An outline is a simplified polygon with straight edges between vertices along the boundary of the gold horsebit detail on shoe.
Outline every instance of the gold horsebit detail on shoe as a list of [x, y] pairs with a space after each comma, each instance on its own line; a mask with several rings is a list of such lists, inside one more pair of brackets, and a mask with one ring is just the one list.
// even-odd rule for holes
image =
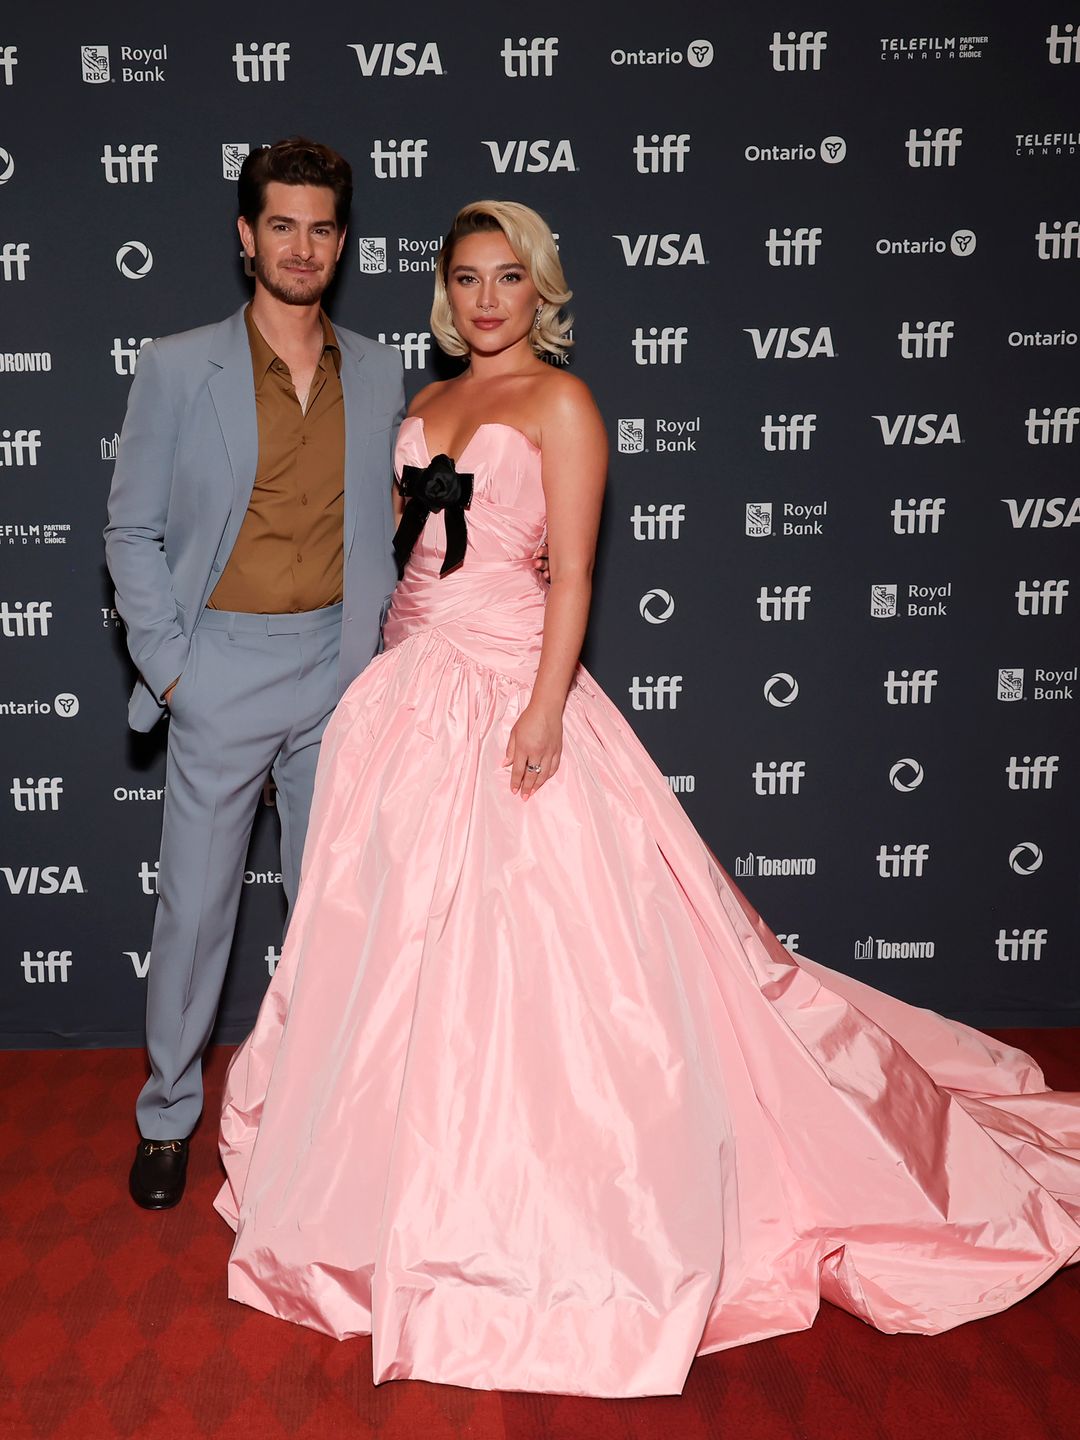
[[180, 1153], [183, 1142], [175, 1140], [167, 1142], [144, 1142], [144, 1152], [147, 1156], [151, 1155], [156, 1151], [172, 1151], [176, 1153]]

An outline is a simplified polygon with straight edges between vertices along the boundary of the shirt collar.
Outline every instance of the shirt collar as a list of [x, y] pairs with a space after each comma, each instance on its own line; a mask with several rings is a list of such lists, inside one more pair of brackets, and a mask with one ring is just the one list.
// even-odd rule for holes
[[[253, 370], [257, 380], [261, 380], [279, 357], [257, 327], [252, 316], [252, 305], [245, 307], [244, 315], [252, 358]], [[329, 318], [324, 311], [320, 310], [320, 318], [324, 337], [323, 357], [328, 351], [338, 375], [341, 369], [341, 353], [339, 344]]]

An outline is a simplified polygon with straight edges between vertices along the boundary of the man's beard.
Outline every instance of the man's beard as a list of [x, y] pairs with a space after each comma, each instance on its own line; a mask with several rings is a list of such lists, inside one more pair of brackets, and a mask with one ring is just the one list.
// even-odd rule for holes
[[263, 287], [275, 298], [287, 304], [298, 305], [308, 305], [318, 302], [333, 278], [337, 263], [332, 261], [320, 276], [313, 277], [305, 284], [299, 282], [292, 284], [282, 280], [276, 272], [272, 272], [264, 257], [256, 250], [254, 261], [255, 272]]

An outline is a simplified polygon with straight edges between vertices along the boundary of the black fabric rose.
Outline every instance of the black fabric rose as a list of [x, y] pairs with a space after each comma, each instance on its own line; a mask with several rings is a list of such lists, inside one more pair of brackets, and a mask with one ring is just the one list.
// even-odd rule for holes
[[404, 466], [398, 489], [406, 501], [405, 510], [392, 542], [400, 576], [431, 512], [445, 511], [447, 551], [439, 576], [444, 576], [463, 564], [467, 546], [467, 529], [464, 512], [471, 504], [473, 489], [473, 474], [458, 474], [453, 458], [439, 453], [426, 467]]

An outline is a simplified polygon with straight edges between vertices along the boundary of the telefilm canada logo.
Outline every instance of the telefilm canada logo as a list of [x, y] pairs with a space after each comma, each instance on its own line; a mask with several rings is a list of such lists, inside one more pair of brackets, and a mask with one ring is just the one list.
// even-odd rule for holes
[[1057, 132], [1034, 132], [1016, 133], [1014, 153], [1018, 158], [1075, 158], [1080, 152], [1080, 131], [1061, 131]]
[[67, 543], [72, 528], [70, 523], [58, 522], [0, 522], [0, 542], [12, 546], [44, 545], [48, 546], [63, 545]]
[[987, 35], [960, 36], [880, 37], [879, 59], [888, 62], [950, 62], [958, 60], [975, 60], [983, 58], [989, 39]]

